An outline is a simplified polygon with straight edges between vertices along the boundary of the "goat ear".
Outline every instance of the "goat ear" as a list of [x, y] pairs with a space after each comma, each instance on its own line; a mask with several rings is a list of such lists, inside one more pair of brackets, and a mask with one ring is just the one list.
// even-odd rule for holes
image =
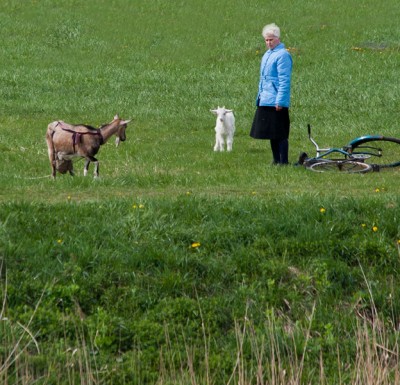
[[128, 120], [124, 120], [126, 121], [122, 120], [120, 123], [120, 125], [124, 125], [128, 124], [131, 120], [132, 119]]
[[226, 110], [226, 112], [233, 112], [233, 110], [229, 109], [230, 110]]
[[217, 112], [218, 111], [214, 109], [210, 109], [210, 112], [213, 112], [211, 113], [216, 114]]
[[119, 119], [119, 115], [117, 113], [114, 117], [114, 121], [115, 120]]

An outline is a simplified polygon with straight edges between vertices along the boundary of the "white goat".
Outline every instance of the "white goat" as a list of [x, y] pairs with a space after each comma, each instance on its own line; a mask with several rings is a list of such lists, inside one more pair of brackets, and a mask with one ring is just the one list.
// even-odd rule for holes
[[235, 118], [232, 110], [227, 109], [224, 107], [219, 107], [218, 105], [218, 109], [209, 110], [217, 116], [215, 129], [216, 135], [216, 140], [214, 148], [214, 151], [224, 151], [224, 138], [226, 138], [227, 147], [227, 151], [232, 151], [233, 140], [235, 129]]

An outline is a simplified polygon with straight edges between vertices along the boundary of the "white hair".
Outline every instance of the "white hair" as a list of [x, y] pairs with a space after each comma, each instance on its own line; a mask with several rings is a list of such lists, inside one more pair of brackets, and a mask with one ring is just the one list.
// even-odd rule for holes
[[274, 23], [263, 26], [262, 35], [265, 39], [267, 35], [272, 35], [278, 38], [280, 38], [280, 28]]

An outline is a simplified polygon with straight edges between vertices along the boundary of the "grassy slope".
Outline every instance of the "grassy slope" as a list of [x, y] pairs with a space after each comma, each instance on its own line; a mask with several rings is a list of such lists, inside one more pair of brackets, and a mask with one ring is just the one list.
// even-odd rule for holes
[[[55, 376], [68, 361], [80, 365], [79, 356], [73, 357], [70, 352], [85, 345], [95, 356], [97, 368], [108, 366], [103, 371], [92, 369], [96, 376], [118, 384], [129, 379], [134, 383], [154, 383], [160, 374], [160, 357], [165, 363], [168, 378], [182, 365], [185, 369], [191, 354], [186, 358], [185, 349], [193, 350], [194, 372], [201, 383], [205, 372], [212, 374], [213, 383], [227, 382], [234, 368], [239, 327], [243, 322], [253, 332], [243, 335], [245, 352], [241, 360], [246, 368], [249, 383], [257, 374], [257, 351], [265, 349], [265, 366], [272, 359], [269, 348], [262, 346], [264, 339], [269, 347], [271, 334], [278, 340], [279, 373], [286, 369], [289, 378], [300, 372], [296, 355], [301, 354], [308, 324], [312, 321], [304, 367], [304, 379], [318, 384], [319, 375], [315, 371], [321, 353], [324, 361], [324, 368], [330, 381], [337, 382], [339, 373], [348, 381], [356, 372], [356, 343], [364, 329], [356, 326], [358, 320], [382, 319], [388, 322], [379, 326], [375, 342], [389, 351], [397, 351], [396, 326], [400, 318], [399, 289], [396, 280], [399, 269], [398, 211], [399, 199], [383, 193], [361, 200], [356, 198], [338, 199], [295, 197], [275, 198], [265, 201], [256, 196], [205, 198], [184, 194], [175, 199], [150, 197], [144, 200], [116, 199], [93, 203], [21, 204], [2, 204], [0, 213], [4, 219], [0, 232], [5, 262], [3, 266], [3, 296], [7, 288], [7, 316], [12, 326], [17, 320], [33, 332], [41, 353], [36, 361], [19, 365], [34, 368], [37, 373], [46, 373], [45, 368], [52, 367]], [[3, 352], [11, 355], [10, 339], [3, 337]], [[381, 363], [370, 363], [382, 376]], [[336, 365], [338, 353], [345, 369]], [[21, 331], [17, 324], [12, 334], [19, 335]], [[35, 347], [26, 334], [23, 341]], [[270, 329], [267, 323], [271, 318], [274, 326]]]
[[[266, 7], [264, 2], [181, 2], [89, 1], [29, 2], [4, 1], [0, 6], [2, 41], [0, 125], [0, 240], [1, 252], [8, 262], [10, 313], [25, 322], [45, 285], [51, 285], [44, 298], [46, 304], [33, 329], [57, 336], [58, 317], [52, 318], [46, 308], [74, 317], [76, 302], [86, 314], [89, 336], [101, 330], [97, 344], [112, 353], [120, 342], [127, 351], [151, 329], [154, 341], [140, 348], [149, 355], [149, 372], [163, 321], [172, 319], [177, 326], [198, 317], [196, 297], [204, 308], [212, 338], [212, 369], [229, 374], [235, 349], [233, 319], [243, 315], [246, 298], [256, 302], [253, 320], [262, 322], [268, 308], [273, 307], [285, 313], [288, 325], [308, 323], [301, 315], [310, 311], [314, 300], [318, 303], [310, 368], [321, 347], [331, 354], [344, 331], [351, 334], [352, 306], [369, 310], [368, 292], [358, 264], [366, 265], [368, 278], [372, 280], [379, 310], [398, 319], [398, 309], [392, 307], [391, 298], [399, 291], [391, 279], [398, 271], [398, 171], [360, 175], [318, 175], [299, 168], [271, 168], [268, 143], [252, 141], [248, 136], [253, 110], [259, 63], [264, 47], [259, 31], [266, 22], [275, 21], [282, 26], [284, 43], [292, 50], [294, 61], [291, 149], [292, 162], [301, 150], [313, 151], [306, 137], [306, 123], [314, 125], [314, 135], [321, 144], [343, 144], [357, 135], [378, 132], [399, 137], [399, 127], [397, 122], [399, 37], [397, 1], [388, 1], [378, 9], [372, 1], [357, 2], [275, 1]], [[100, 181], [60, 176], [55, 183], [47, 177], [50, 172], [44, 140], [45, 126], [54, 119], [97, 125], [110, 120], [115, 113], [135, 120], [128, 128], [128, 141], [115, 150], [110, 143], [100, 150]], [[237, 133], [232, 154], [212, 153], [214, 117], [207, 111], [219, 104], [236, 110]], [[116, 338], [113, 330], [100, 327], [113, 324], [118, 330], [137, 330]], [[221, 331], [231, 336], [219, 355]], [[200, 325], [187, 325], [191, 337], [201, 334]], [[192, 251], [190, 243], [199, 240], [201, 248]], [[347, 313], [331, 317], [332, 312], [345, 308]]]

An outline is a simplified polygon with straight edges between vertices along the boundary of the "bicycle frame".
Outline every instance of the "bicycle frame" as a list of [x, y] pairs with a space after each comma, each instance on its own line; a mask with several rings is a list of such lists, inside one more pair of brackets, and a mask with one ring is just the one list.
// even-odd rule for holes
[[382, 149], [374, 147], [364, 146], [362, 152], [352, 151], [353, 148], [373, 140], [382, 140], [384, 137], [381, 135], [365, 135], [367, 136], [362, 136], [354, 139], [345, 146], [351, 154], [362, 154], [369, 155], [377, 157], [381, 157], [382, 155]]
[[320, 148], [318, 144], [316, 142], [311, 136], [311, 127], [309, 123], [307, 127], [308, 129], [308, 136], [310, 141], [312, 142], [316, 149], [316, 156], [312, 158], [309, 158], [309, 160], [318, 160], [323, 159], [327, 156], [334, 153], [339, 153], [345, 157], [346, 158], [350, 157], [351, 153], [346, 149], [347, 145], [343, 148]]
[[[311, 137], [311, 127], [308, 123], [308, 137], [315, 147], [317, 154], [313, 157], [309, 157], [305, 152], [301, 153], [297, 164], [313, 167], [314, 164], [324, 162], [325, 164], [330, 163], [336, 163], [339, 169], [342, 166], [348, 168], [353, 161], [355, 167], [356, 163], [369, 165], [373, 171], [378, 171], [381, 169], [399, 167], [400, 163], [396, 158], [393, 159], [393, 150], [396, 155], [398, 152], [398, 148], [390, 147], [392, 156], [390, 161], [385, 161], [387, 157], [387, 143], [400, 144], [400, 139], [392, 137], [388, 137], [381, 135], [367, 135], [358, 137], [352, 140], [346, 145], [340, 148], [331, 147], [327, 148], [319, 147], [318, 143]], [[358, 172], [365, 172], [368, 170], [358, 168]], [[337, 154], [336, 158], [330, 155]], [[325, 168], [330, 168], [327, 164]], [[372, 162], [375, 158], [376, 163]], [[380, 158], [384, 161], [378, 160]]]

